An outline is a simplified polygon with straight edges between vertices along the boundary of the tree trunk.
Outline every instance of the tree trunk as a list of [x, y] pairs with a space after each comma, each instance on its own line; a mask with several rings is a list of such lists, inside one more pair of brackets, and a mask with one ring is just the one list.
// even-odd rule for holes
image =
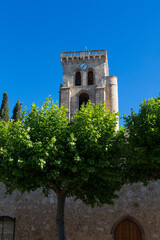
[[64, 212], [65, 200], [66, 196], [64, 194], [58, 193], [57, 194], [57, 211], [56, 220], [57, 228], [58, 236], [58, 240], [66, 240], [65, 236], [64, 225]]

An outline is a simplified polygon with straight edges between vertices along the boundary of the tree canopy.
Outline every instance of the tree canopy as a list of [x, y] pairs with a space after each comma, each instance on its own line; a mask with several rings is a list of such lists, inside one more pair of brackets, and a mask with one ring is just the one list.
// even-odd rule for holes
[[150, 180], [156, 180], [160, 178], [160, 96], [146, 100], [144, 100], [140, 106], [138, 113], [137, 113], [132, 110], [130, 116], [124, 116], [126, 132], [127, 132], [126, 137], [124, 156], [126, 160], [126, 165], [128, 169], [129, 182], [142, 181], [146, 183]]
[[59, 240], [65, 240], [63, 220], [65, 198], [71, 196], [93, 206], [96, 204], [100, 206], [106, 203], [111, 205], [117, 196], [115, 192], [118, 191], [125, 182], [125, 176], [123, 168], [124, 162], [120, 155], [124, 134], [122, 130], [118, 131], [115, 130], [117, 122], [117, 114], [109, 112], [104, 105], [95, 105], [89, 102], [86, 106], [83, 105], [69, 123], [65, 107], [59, 108], [48, 99], [40, 109], [36, 105], [32, 105], [31, 111], [24, 111], [21, 116], [21, 119], [16, 122], [12, 121], [8, 123], [0, 121], [0, 179], [11, 193], [15, 188], [23, 192], [37, 189], [38, 187], [42, 187], [45, 193], [51, 189], [54, 190], [57, 196], [57, 223]]
[[104, 104], [95, 105], [89, 102], [78, 111], [71, 121], [68, 121], [65, 107], [58, 108], [49, 98], [40, 109], [35, 105], [28, 111], [24, 111], [18, 121], [11, 120], [10, 122], [0, 121], [0, 181], [6, 185], [8, 191], [11, 192], [16, 189], [22, 192], [35, 190], [41, 186], [46, 194], [51, 189], [57, 194], [57, 218], [58, 240], [65, 240], [64, 225], [64, 207], [66, 198], [71, 196], [77, 199], [81, 199], [85, 204], [102, 206], [104, 204], [112, 204], [114, 199], [118, 197], [116, 193], [125, 183], [142, 182], [146, 183], [150, 180], [155, 180], [160, 178], [160, 97], [155, 97], [143, 102], [140, 106], [139, 112], [135, 113], [132, 109], [130, 116], [124, 116], [125, 124], [125, 129], [116, 130], [117, 118], [117, 114], [109, 112]]

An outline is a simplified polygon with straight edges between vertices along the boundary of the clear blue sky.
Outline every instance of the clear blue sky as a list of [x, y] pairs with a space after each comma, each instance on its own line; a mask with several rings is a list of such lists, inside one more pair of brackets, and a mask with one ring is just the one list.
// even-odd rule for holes
[[66, 1], [40, 0], [0, 0], [0, 105], [3, 93], [6, 89], [9, 97], [10, 115], [17, 100], [20, 99], [28, 109], [34, 101], [40, 107], [43, 103], [45, 98], [51, 95], [56, 102], [59, 98], [59, 87], [62, 82], [62, 67], [60, 61], [60, 51], [84, 50], [87, 45], [88, 50], [97, 49], [107, 49], [110, 71], [110, 75], [115, 75], [118, 77], [119, 91], [119, 104], [120, 116], [124, 113], [129, 114], [131, 107], [137, 111], [139, 105], [143, 99], [153, 97], [158, 95], [160, 90], [160, 1], [137, 0], [133, 1], [125, 0], [106, 1], [106, 0], [80, 1], [70, 0]]

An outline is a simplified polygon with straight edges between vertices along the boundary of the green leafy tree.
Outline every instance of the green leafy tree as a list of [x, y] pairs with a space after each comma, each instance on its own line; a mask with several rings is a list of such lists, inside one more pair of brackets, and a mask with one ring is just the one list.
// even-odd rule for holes
[[20, 100], [18, 100], [13, 110], [13, 114], [12, 118], [15, 122], [19, 121], [17, 120], [20, 119], [21, 110], [22, 104], [21, 102], [20, 104]]
[[120, 190], [121, 186], [125, 183], [124, 162], [121, 158], [121, 141], [123, 144], [123, 131], [115, 131], [117, 120], [117, 115], [108, 111], [105, 105], [96, 105], [89, 103], [85, 106], [83, 105], [69, 123], [68, 120], [65, 107], [58, 108], [49, 98], [41, 108], [32, 105], [31, 111], [23, 112], [20, 121], [16, 122], [11, 121], [8, 123], [0, 122], [0, 181], [6, 185], [8, 192], [18, 189], [22, 192], [35, 190], [41, 186], [46, 194], [50, 189], [56, 193], [57, 199], [57, 214], [56, 219], [58, 235], [58, 240], [65, 240], [64, 223], [64, 214], [65, 198], [71, 196], [77, 199], [81, 199], [85, 204], [102, 206], [104, 204], [112, 204], [117, 197], [116, 191]]
[[5, 121], [6, 122], [10, 121], [9, 120], [9, 114], [8, 99], [8, 93], [7, 95], [6, 90], [3, 95], [3, 98], [0, 110], [0, 119]]
[[126, 164], [128, 171], [129, 182], [142, 181], [146, 183], [150, 180], [156, 180], [160, 178], [160, 96], [153, 98], [146, 100], [148, 101], [144, 100], [140, 106], [139, 112], [137, 113], [132, 110], [130, 116], [124, 116], [125, 122], [126, 132], [127, 130], [125, 148], [124, 154], [126, 160]]

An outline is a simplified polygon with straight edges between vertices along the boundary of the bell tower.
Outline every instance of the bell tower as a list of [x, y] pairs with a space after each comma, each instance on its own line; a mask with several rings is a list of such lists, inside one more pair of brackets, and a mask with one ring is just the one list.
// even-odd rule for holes
[[70, 119], [75, 113], [76, 109], [80, 109], [81, 104], [85, 103], [89, 100], [96, 104], [105, 102], [107, 107], [111, 111], [118, 112], [118, 94], [117, 77], [113, 76], [109, 76], [109, 72], [107, 54], [106, 50], [90, 50], [92, 51], [86, 50], [88, 51], [83, 51], [61, 52], [61, 63], [63, 67], [63, 83], [60, 88], [60, 105], [68, 106], [68, 114]]

